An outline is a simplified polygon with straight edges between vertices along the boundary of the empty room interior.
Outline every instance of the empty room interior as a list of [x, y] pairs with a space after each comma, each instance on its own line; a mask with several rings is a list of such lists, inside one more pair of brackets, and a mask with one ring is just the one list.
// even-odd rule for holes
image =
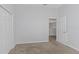
[[79, 25], [79, 4], [0, 4], [0, 54], [78, 54], [79, 52], [79, 27], [78, 29]]

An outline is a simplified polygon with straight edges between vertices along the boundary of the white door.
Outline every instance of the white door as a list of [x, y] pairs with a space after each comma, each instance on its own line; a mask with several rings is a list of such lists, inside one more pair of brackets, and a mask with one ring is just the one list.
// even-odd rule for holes
[[0, 45], [1, 49], [0, 47], [0, 53], [8, 53], [8, 52], [12, 47], [14, 42], [13, 39], [13, 24], [12, 15], [0, 15]]
[[65, 43], [67, 39], [67, 27], [66, 20], [67, 22], [66, 17], [67, 16], [61, 16], [63, 17], [59, 17], [57, 24], [58, 25], [57, 28], [58, 26], [57, 30], [57, 34], [59, 35], [57, 35], [58, 39], [57, 40], [63, 43]]

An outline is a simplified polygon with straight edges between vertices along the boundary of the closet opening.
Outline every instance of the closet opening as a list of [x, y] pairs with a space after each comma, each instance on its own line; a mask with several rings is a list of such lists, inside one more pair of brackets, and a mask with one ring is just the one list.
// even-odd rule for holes
[[49, 42], [55, 42], [56, 40], [56, 17], [49, 17]]

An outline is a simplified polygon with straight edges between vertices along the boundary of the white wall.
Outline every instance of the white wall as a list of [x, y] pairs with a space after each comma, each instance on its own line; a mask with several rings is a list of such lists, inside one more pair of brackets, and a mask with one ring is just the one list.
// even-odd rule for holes
[[[79, 50], [79, 5], [64, 5], [60, 8], [59, 9], [59, 17], [64, 16], [66, 16], [67, 24], [67, 39], [66, 40], [62, 39], [62, 36], [60, 36], [60, 31], [59, 28], [60, 30], [60, 25], [58, 23], [57, 26], [57, 33], [58, 31], [57, 36], [57, 41], [58, 41], [62, 43], [75, 49]], [[60, 20], [58, 18], [57, 22], [59, 23]], [[64, 34], [63, 33], [63, 35], [64, 35]]]
[[34, 6], [32, 5], [16, 5], [15, 8], [15, 37], [17, 45], [19, 43], [37, 42], [41, 42], [45, 41], [43, 42], [48, 41], [49, 31], [49, 22], [48, 17], [52, 16], [56, 17], [54, 16], [57, 16], [57, 9], [53, 8], [47, 8], [35, 5]]
[[13, 32], [13, 16], [9, 14], [3, 9], [0, 7], [0, 54], [3, 53], [8, 53], [13, 47], [14, 49], [15, 43], [14, 45]]

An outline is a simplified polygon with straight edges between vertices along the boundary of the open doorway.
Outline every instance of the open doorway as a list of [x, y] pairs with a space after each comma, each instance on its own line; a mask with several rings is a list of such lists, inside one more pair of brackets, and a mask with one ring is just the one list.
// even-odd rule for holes
[[56, 40], [56, 17], [49, 17], [49, 42], [57, 41]]

